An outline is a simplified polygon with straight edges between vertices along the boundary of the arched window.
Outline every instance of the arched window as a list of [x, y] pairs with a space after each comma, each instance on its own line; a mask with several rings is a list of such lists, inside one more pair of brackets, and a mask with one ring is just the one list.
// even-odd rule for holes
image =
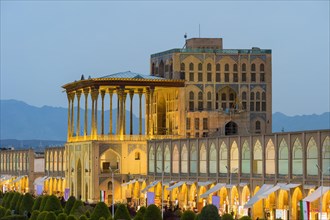
[[170, 173], [171, 167], [171, 156], [170, 149], [168, 145], [166, 145], [164, 152], [164, 172], [166, 173]]
[[190, 100], [194, 100], [194, 92], [190, 91], [189, 94], [189, 98]]
[[235, 100], [234, 93], [230, 93], [229, 98], [230, 101], [234, 101]]
[[189, 70], [192, 71], [194, 70], [194, 65], [195, 64], [191, 63], [189, 65]]
[[189, 94], [189, 110], [192, 111], [194, 110], [194, 92], [190, 91]]
[[247, 98], [246, 92], [242, 92], [242, 100], [246, 100]]
[[58, 155], [56, 150], [54, 153], [54, 171], [56, 172], [57, 171], [58, 161]]
[[239, 71], [238, 70], [237, 64], [234, 64], [233, 67], [233, 71], [235, 72]]
[[198, 100], [203, 100], [203, 94], [204, 93], [200, 92], [198, 94]]
[[212, 97], [211, 92], [208, 92], [207, 95], [207, 99], [210, 100], [211, 100], [211, 95]]
[[181, 72], [185, 72], [185, 64], [183, 63], [182, 62], [180, 68]]
[[266, 149], [266, 174], [275, 174], [275, 148], [273, 143], [271, 139], [270, 139], [267, 144]]
[[251, 66], [251, 72], [255, 72], [256, 70], [256, 68], [254, 62]]
[[217, 155], [216, 148], [214, 143], [212, 143], [209, 149], [209, 171], [211, 174], [215, 174], [216, 172], [217, 167], [216, 163], [217, 159]]
[[226, 101], [226, 93], [222, 93], [221, 96], [221, 100]]
[[153, 172], [155, 171], [154, 166], [155, 168], [155, 158], [154, 147], [152, 146], [149, 151], [149, 158], [148, 156], [149, 164], [149, 172]]
[[228, 72], [229, 70], [229, 64], [225, 64], [225, 71]]
[[202, 63], [199, 63], [198, 66], [198, 70], [201, 71], [202, 71]]
[[161, 146], [159, 146], [157, 147], [156, 160], [156, 171], [157, 173], [161, 173], [163, 170], [163, 154], [161, 148]]
[[253, 169], [253, 173], [256, 174], [262, 174], [263, 170], [262, 163], [262, 148], [261, 144], [259, 140], [257, 140], [254, 147], [253, 156], [253, 161], [254, 159], [253, 165], [254, 163]]
[[324, 170], [328, 171], [323, 175], [328, 175], [329, 177], [330, 173], [328, 170], [330, 162], [330, 137], [328, 136], [327, 136], [324, 141], [323, 143], [322, 150], [322, 166], [323, 170]]
[[231, 146], [230, 159], [230, 166], [231, 170], [237, 169], [238, 167], [238, 162], [239, 158], [238, 147], [236, 141], [234, 141]]
[[179, 155], [180, 157], [177, 145], [174, 145], [174, 147], [172, 155], [173, 160], [172, 161], [172, 172], [175, 173], [179, 173]]
[[262, 92], [262, 99], [263, 101], [266, 100], [266, 93], [264, 92]]
[[136, 151], [138, 152], [135, 152], [135, 160], [140, 160], [140, 152]]
[[249, 145], [247, 141], [244, 141], [242, 149], [242, 173], [245, 174], [250, 174], [250, 150]]
[[216, 64], [216, 71], [220, 72], [220, 64]]
[[292, 153], [293, 157], [292, 162], [292, 173], [296, 175], [302, 175], [303, 173], [303, 155], [302, 146], [298, 138], [297, 138], [294, 143], [293, 147], [293, 151]]
[[256, 131], [260, 131], [261, 128], [260, 121], [256, 121], [255, 124], [255, 129]]
[[260, 64], [260, 72], [264, 72], [264, 64]]
[[260, 92], [256, 92], [256, 100], [260, 100]]
[[315, 164], [318, 164], [318, 155], [317, 146], [315, 141], [313, 137], [309, 140], [307, 147], [307, 175], [316, 175], [318, 174], [318, 170]]
[[204, 93], [200, 92], [198, 94], [198, 110], [203, 110], [203, 94]]
[[226, 167], [228, 163], [228, 153], [226, 144], [223, 141], [220, 147], [219, 154], [219, 172], [223, 174], [227, 173], [227, 171]]
[[212, 96], [211, 92], [208, 92], [207, 95], [207, 109], [210, 110], [212, 109]]
[[254, 94], [254, 92], [251, 92], [250, 95], [250, 100], [254, 100], [255, 99]]
[[181, 152], [181, 172], [183, 173], [187, 173], [188, 171], [188, 151], [186, 145], [183, 145]]
[[108, 190], [112, 190], [113, 185], [111, 180], [110, 182], [109, 180], [108, 185]]
[[211, 71], [212, 69], [212, 67], [211, 63], [208, 63], [207, 66], [207, 71]]
[[245, 72], [246, 70], [246, 64], [244, 62], [242, 65], [242, 72]]
[[199, 154], [200, 158], [199, 157], [200, 165], [200, 173], [204, 173], [204, 174], [206, 173], [207, 163], [206, 165], [207, 157], [206, 148], [204, 144], [201, 145], [203, 146], [201, 146]]
[[193, 145], [192, 144], [190, 151], [190, 173], [197, 173], [197, 151], [195, 146]]
[[288, 159], [289, 161], [288, 154], [288, 147], [286, 142], [283, 138], [282, 141], [280, 143], [279, 152], [278, 167], [278, 171], [280, 175], [287, 175], [288, 173]]

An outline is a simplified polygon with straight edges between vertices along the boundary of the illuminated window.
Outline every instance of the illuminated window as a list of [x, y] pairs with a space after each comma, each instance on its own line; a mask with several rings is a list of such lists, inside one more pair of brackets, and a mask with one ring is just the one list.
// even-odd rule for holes
[[140, 152], [135, 152], [135, 160], [140, 160]]

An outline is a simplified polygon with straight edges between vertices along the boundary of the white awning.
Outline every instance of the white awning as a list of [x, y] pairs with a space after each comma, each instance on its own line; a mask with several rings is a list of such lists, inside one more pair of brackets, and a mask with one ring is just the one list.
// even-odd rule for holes
[[192, 185], [196, 182], [194, 181], [187, 181], [186, 184], [188, 185]]
[[262, 198], [267, 198], [271, 193], [275, 192], [281, 188], [281, 187], [285, 185], [285, 183], [279, 183], [277, 184], [271, 188], [267, 190], [261, 194], [259, 196], [260, 200]]
[[319, 187], [312, 193], [303, 199], [303, 201], [309, 202], [313, 202], [314, 201], [320, 197], [328, 191], [330, 190], [330, 187], [326, 186], [321, 186]]
[[43, 176], [45, 177], [39, 177], [35, 179], [33, 184], [36, 185], [43, 185], [45, 180], [46, 180], [48, 176]]
[[264, 184], [254, 196], [250, 198], [250, 199], [244, 206], [244, 208], [249, 208], [251, 207], [257, 202], [261, 199], [260, 196], [261, 195], [265, 192], [273, 187], [273, 185], [268, 184]]
[[226, 188], [229, 188], [230, 189], [234, 187], [235, 186], [237, 185], [235, 184], [226, 184]]
[[281, 189], [286, 190], [290, 190], [291, 188], [295, 188], [301, 185], [301, 184], [290, 183], [282, 186], [281, 185]]
[[303, 185], [303, 189], [313, 189], [317, 186], [314, 185]]
[[225, 183], [217, 183], [217, 184], [201, 195], [199, 196], [202, 198], [207, 198], [210, 194], [215, 192], [217, 191], [226, 185]]
[[21, 176], [20, 176], [16, 178], [13, 182], [15, 183], [19, 181], [23, 178], [27, 176], [25, 175]]
[[180, 181], [171, 186], [166, 189], [169, 191], [170, 191], [178, 187], [179, 187], [185, 183], [184, 181]]
[[207, 181], [205, 182], [198, 182], [197, 185], [200, 186], [206, 186], [211, 184], [215, 181]]
[[136, 182], [135, 178], [134, 180], [131, 180], [127, 182], [121, 184], [121, 186], [126, 186], [130, 184], [132, 184]]
[[5, 181], [6, 181], [12, 178], [12, 176], [10, 175], [5, 175], [1, 176], [0, 182]]
[[243, 187], [249, 184], [245, 182], [241, 182], [243, 183], [239, 183], [240, 188], [241, 187]]
[[153, 187], [157, 184], [158, 184], [159, 181], [157, 181], [159, 180], [155, 181], [148, 185], [148, 186], [141, 190], [142, 193], [145, 193], [147, 191], [149, 191], [147, 190]]

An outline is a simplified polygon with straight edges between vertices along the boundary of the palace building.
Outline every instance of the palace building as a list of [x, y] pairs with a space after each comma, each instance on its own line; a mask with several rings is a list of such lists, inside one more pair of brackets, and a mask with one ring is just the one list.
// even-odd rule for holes
[[[299, 219], [299, 200], [310, 202], [312, 220], [317, 215], [330, 217], [330, 176], [328, 168], [330, 164], [330, 130], [272, 133], [272, 61], [271, 50], [254, 47], [250, 49], [223, 49], [222, 38], [188, 38], [183, 49], [173, 49], [150, 55], [150, 76], [129, 71], [116, 73], [100, 77], [82, 77], [78, 80], [63, 85], [68, 98], [67, 141], [65, 147], [51, 148], [45, 151], [44, 174], [34, 183], [45, 193], [62, 195], [68, 193], [90, 203], [100, 201], [100, 192], [106, 195], [105, 202], [109, 204], [113, 202], [130, 202], [136, 206], [154, 203], [161, 207], [174, 204], [182, 209], [200, 210], [206, 204], [214, 203], [221, 213], [229, 212], [237, 216], [250, 215], [254, 218], [283, 219]], [[7, 163], [1, 159], [1, 174]], [[8, 158], [7, 152], [1, 152], [1, 158]], [[139, 120], [133, 120], [135, 114]]]

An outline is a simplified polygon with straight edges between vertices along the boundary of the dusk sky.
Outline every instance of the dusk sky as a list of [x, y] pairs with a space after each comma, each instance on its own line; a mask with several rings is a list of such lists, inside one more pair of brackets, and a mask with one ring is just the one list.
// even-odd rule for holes
[[273, 104], [273, 112], [281, 112], [288, 115], [319, 114], [330, 110], [329, 83], [329, 1], [207, 1], [163, 1], [157, 2], [143, 1], [1, 1], [1, 99], [15, 99], [40, 107], [44, 105], [67, 107], [67, 99], [61, 85], [80, 79], [81, 75], [97, 77], [128, 70], [149, 75], [149, 62], [150, 54], [174, 48], [182, 48], [184, 44], [184, 33], [190, 38], [199, 37], [199, 24], [201, 37], [223, 37], [224, 49], [248, 49], [255, 47], [272, 50]]

